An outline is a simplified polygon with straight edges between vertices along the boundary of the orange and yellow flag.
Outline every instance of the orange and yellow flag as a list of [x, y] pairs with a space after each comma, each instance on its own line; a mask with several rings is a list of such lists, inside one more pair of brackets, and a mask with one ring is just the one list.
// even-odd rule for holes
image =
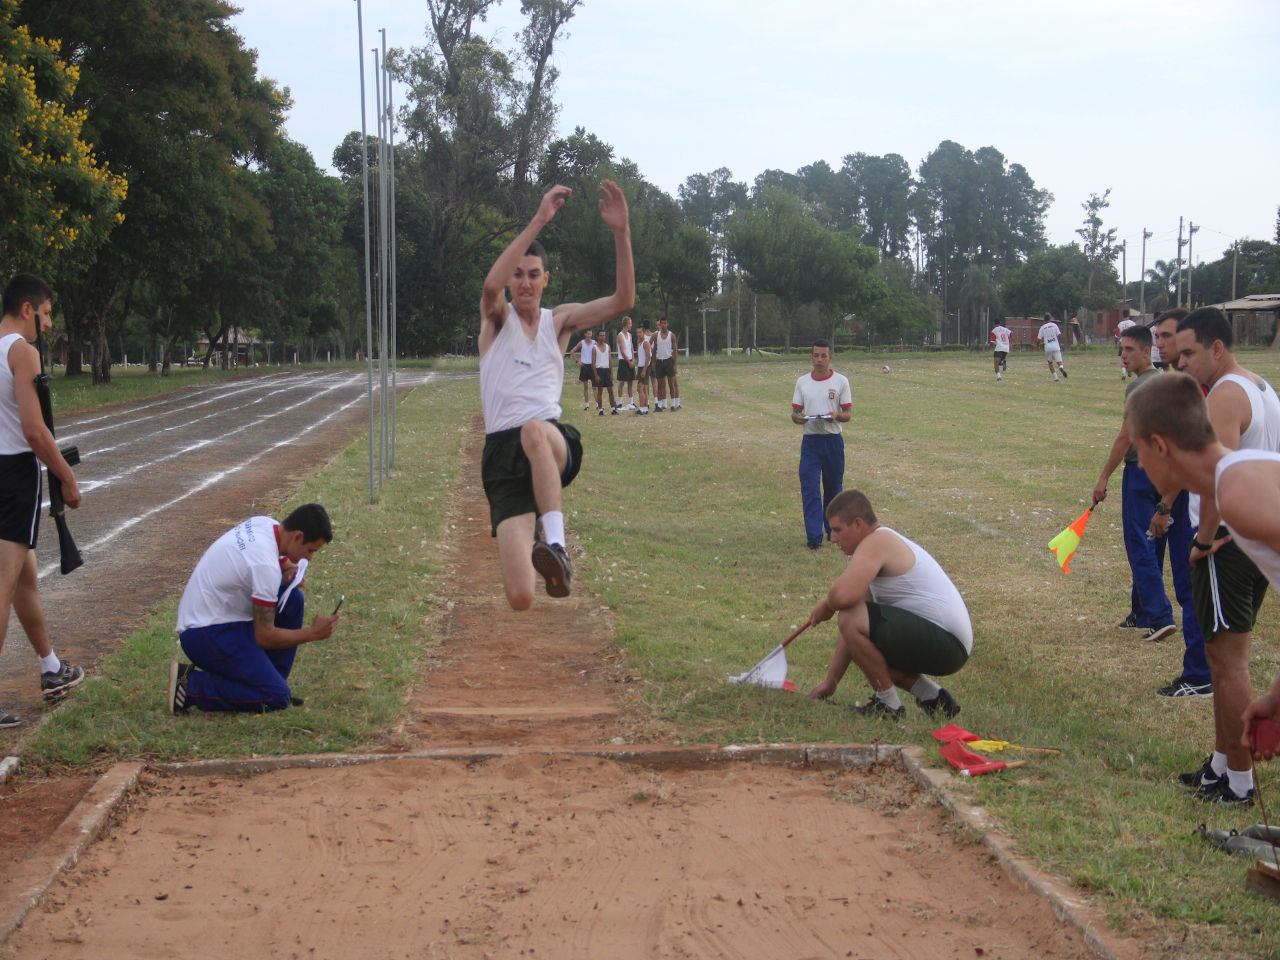
[[1092, 506], [1076, 520], [1049, 542], [1048, 547], [1055, 556], [1063, 572], [1070, 573], [1069, 564], [1082, 539], [1092, 509]]

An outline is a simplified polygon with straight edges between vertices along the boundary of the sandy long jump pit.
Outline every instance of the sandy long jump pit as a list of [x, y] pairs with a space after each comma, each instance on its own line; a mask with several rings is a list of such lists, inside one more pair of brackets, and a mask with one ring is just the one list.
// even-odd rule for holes
[[0, 950], [3, 958], [167, 958], [200, 956], [306, 958], [736, 958], [1095, 958], [1079, 931], [1057, 920], [1047, 903], [1010, 879], [988, 850], [959, 834], [952, 816], [894, 760], [859, 766], [732, 761], [634, 764], [588, 753], [509, 750], [478, 759], [396, 758], [358, 766], [275, 770], [255, 775], [183, 776], [151, 773], [105, 834], [54, 885]]

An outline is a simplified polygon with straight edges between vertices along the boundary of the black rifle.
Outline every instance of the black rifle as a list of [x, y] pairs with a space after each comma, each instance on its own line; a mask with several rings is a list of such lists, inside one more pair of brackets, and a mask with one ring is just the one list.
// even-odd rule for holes
[[[61, 480], [46, 467], [49, 482], [50, 516], [55, 523], [59, 542], [62, 574], [66, 575], [83, 564], [83, 560], [68, 528], [65, 517], [65, 502], [63, 497]], [[48, 376], [45, 372], [41, 344], [37, 341], [37, 348], [41, 358], [41, 372], [34, 380], [43, 419], [50, 433], [54, 434], [51, 397]], [[81, 463], [77, 446], [69, 446], [59, 451], [70, 467]]]

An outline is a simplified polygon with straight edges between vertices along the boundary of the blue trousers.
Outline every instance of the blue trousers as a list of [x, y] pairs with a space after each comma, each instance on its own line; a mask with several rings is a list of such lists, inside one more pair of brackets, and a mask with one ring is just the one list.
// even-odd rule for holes
[[[256, 645], [253, 621], [242, 621], [188, 629], [180, 634], [180, 645], [196, 668], [187, 677], [188, 703], [205, 711], [261, 712], [283, 709], [290, 705], [290, 688], [287, 682], [297, 651], [296, 647], [265, 650]], [[275, 626], [298, 630], [303, 624], [305, 602], [301, 589], [293, 591], [283, 609], [276, 612]]]
[[1135, 462], [1124, 465], [1122, 491], [1122, 518], [1125, 548], [1132, 573], [1132, 594], [1139, 627], [1160, 627], [1173, 624], [1172, 608], [1165, 591], [1160, 555], [1163, 547], [1146, 535], [1160, 495], [1143, 470]]
[[1194, 606], [1191, 581], [1190, 546], [1195, 530], [1191, 527], [1188, 514], [1188, 492], [1182, 491], [1174, 501], [1170, 514], [1171, 524], [1165, 537], [1157, 541], [1158, 564], [1163, 568], [1163, 555], [1167, 545], [1177, 601], [1182, 611], [1182, 633], [1185, 646], [1182, 679], [1195, 684], [1209, 683], [1211, 679], [1205, 649], [1205, 643]]
[[798, 472], [807, 540], [810, 545], [821, 544], [824, 534], [830, 534], [830, 527], [825, 518], [825, 509], [833, 497], [842, 491], [845, 465], [845, 449], [842, 434], [807, 434], [803, 436]]

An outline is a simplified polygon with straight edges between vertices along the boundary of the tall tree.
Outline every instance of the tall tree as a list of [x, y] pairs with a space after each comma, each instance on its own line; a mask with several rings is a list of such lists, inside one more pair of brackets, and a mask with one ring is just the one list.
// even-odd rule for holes
[[731, 217], [725, 235], [734, 259], [746, 270], [756, 290], [776, 295], [782, 303], [786, 317], [786, 344], [790, 348], [793, 315], [801, 305], [815, 302], [841, 313], [857, 310], [873, 301], [883, 292], [875, 272], [877, 252], [859, 242], [854, 236], [825, 227], [805, 209], [801, 199], [783, 188], [766, 188], [755, 193], [751, 204]]
[[899, 154], [873, 156], [863, 153], [855, 153], [844, 157], [842, 172], [849, 181], [854, 202], [852, 218], [862, 225], [864, 241], [877, 248], [883, 257], [897, 259], [907, 256], [910, 249], [910, 234], [912, 223], [912, 196], [914, 184], [909, 165]]
[[534, 151], [550, 139], [557, 109], [550, 95], [559, 73], [550, 62], [556, 40], [583, 0], [523, 0], [520, 11], [529, 18], [521, 36], [521, 49], [530, 68], [530, 75], [523, 109], [516, 124], [516, 152], [512, 178], [515, 189], [517, 206], [523, 206], [527, 196], [528, 178], [534, 163]]
[[120, 221], [117, 215], [128, 188], [124, 177], [114, 174], [94, 155], [93, 147], [83, 136], [84, 117], [74, 106], [79, 72], [59, 58], [60, 44], [19, 28], [14, 22], [19, 0], [0, 0], [0, 208], [5, 212], [0, 228], [0, 260], [6, 276], [21, 268], [48, 273], [91, 258]]
[[263, 160], [289, 105], [288, 96], [256, 76], [256, 59], [228, 23], [235, 9], [221, 0], [171, 0], [163, 5], [144, 0], [49, 0], [22, 5], [21, 16], [35, 34], [62, 40], [64, 56], [81, 70], [73, 106], [85, 111], [85, 133], [102, 159], [129, 178], [129, 193], [122, 206], [123, 222], [89, 268], [58, 283], [73, 343], [67, 373], [78, 373], [81, 347], [88, 345], [96, 384], [110, 380], [109, 322], [120, 323], [131, 286], [146, 279], [174, 300], [211, 264], [238, 260], [251, 243], [269, 243], [265, 214], [243, 165]]
[[973, 153], [953, 141], [944, 141], [920, 164], [914, 201], [916, 225], [922, 237], [928, 260], [927, 271], [934, 288], [940, 292], [948, 313], [958, 306], [960, 288], [973, 265], [991, 268], [993, 281], [999, 286], [1003, 276], [1044, 245], [1043, 219], [1053, 195], [1036, 187], [1023, 166], [1009, 163], [995, 147], [984, 147]]
[[554, 117], [553, 91], [555, 76], [550, 59], [557, 39], [579, 4], [578, 0], [526, 0], [521, 9], [529, 19], [518, 49], [505, 52], [477, 29], [497, 0], [428, 0], [428, 44], [407, 54], [397, 51], [388, 57], [395, 75], [409, 86], [399, 118], [404, 135], [403, 148], [396, 151], [397, 201], [405, 200], [404, 214], [397, 208], [401, 303], [419, 349], [457, 342], [471, 326], [484, 263], [492, 262], [496, 240], [529, 216], [524, 186], [546, 147]]
[[1082, 250], [1090, 265], [1087, 292], [1091, 295], [1100, 271], [1113, 270], [1115, 261], [1119, 255], [1119, 247], [1115, 242], [1116, 228], [1105, 228], [1102, 213], [1108, 207], [1111, 189], [1107, 188], [1103, 194], [1091, 193], [1088, 200], [1080, 205], [1086, 214], [1083, 225], [1075, 231], [1082, 241]]

